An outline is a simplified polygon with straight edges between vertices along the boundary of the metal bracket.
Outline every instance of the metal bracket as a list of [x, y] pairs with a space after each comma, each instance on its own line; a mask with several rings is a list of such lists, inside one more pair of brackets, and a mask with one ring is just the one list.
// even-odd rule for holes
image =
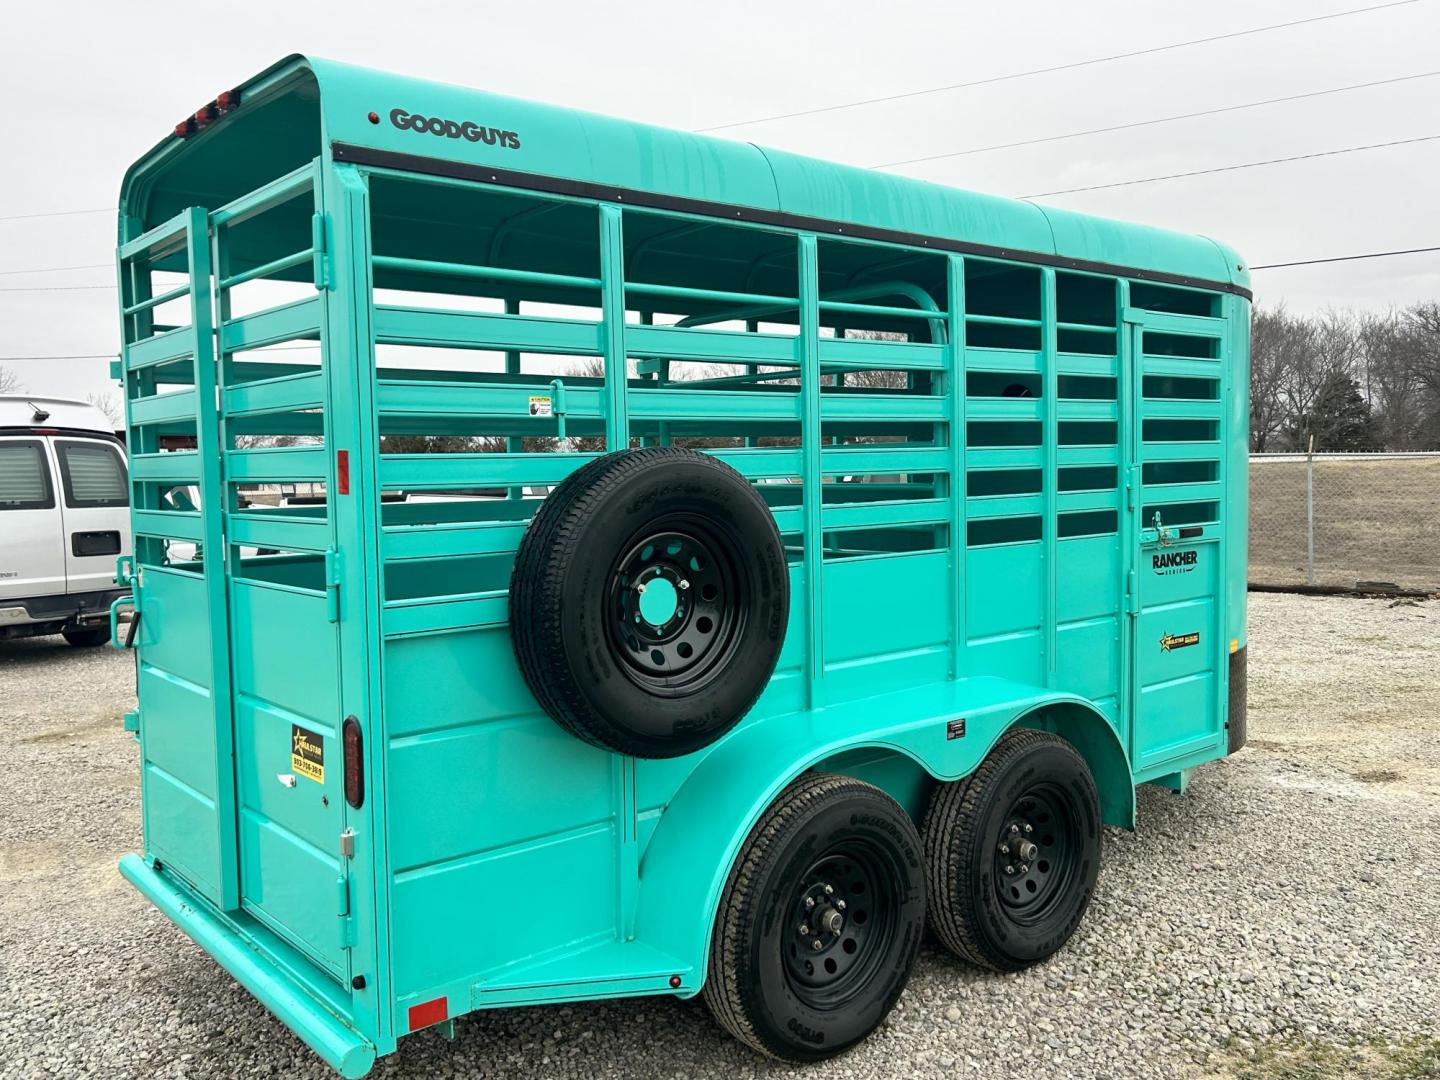
[[552, 410], [557, 426], [557, 439], [566, 440], [566, 409], [565, 386], [562, 380], [557, 378], [551, 381], [550, 386], [552, 393]]
[[316, 212], [312, 216], [313, 281], [316, 289], [322, 291], [327, 290], [330, 286], [329, 261], [326, 245], [326, 222], [324, 213]]
[[336, 624], [340, 618], [340, 601], [339, 597], [341, 580], [340, 551], [328, 548], [324, 555], [325, 573], [326, 620]]
[[354, 856], [354, 840], [355, 834], [353, 828], [347, 827], [341, 833], [339, 839], [339, 852], [341, 857], [345, 859], [352, 859]]

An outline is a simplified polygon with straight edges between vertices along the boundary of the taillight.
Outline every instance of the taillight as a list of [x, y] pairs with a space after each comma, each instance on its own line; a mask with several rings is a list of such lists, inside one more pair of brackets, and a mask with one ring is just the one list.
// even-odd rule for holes
[[350, 806], [357, 809], [362, 806], [364, 797], [363, 748], [361, 728], [356, 717], [352, 715], [345, 719], [342, 730], [345, 799]]

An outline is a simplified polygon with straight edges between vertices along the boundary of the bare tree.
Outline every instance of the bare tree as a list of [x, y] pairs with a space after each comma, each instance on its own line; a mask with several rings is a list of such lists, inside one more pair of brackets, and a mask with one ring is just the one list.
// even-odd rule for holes
[[86, 396], [87, 403], [101, 411], [105, 416], [113, 429], [120, 429], [124, 424], [123, 410], [117, 397], [113, 392], [99, 393], [91, 393]]
[[1251, 450], [1258, 453], [1275, 448], [1275, 442], [1286, 429], [1293, 416], [1287, 392], [1296, 372], [1308, 363], [1307, 358], [1314, 348], [1314, 326], [1305, 318], [1290, 315], [1282, 304], [1272, 309], [1258, 309], [1253, 316], [1251, 334], [1250, 405]]
[[0, 366], [0, 394], [19, 393], [24, 391], [24, 387], [20, 380], [18, 375], [9, 369]]

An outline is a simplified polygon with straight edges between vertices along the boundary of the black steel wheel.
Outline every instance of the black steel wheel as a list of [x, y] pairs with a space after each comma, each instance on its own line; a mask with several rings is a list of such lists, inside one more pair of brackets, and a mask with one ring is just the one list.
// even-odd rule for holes
[[712, 939], [704, 999], [719, 1022], [737, 1038], [768, 1055], [797, 1064], [836, 1055], [861, 1040], [883, 1021], [902, 991], [917, 954], [924, 927], [925, 891], [919, 835], [903, 809], [881, 790], [849, 777], [814, 773], [800, 778], [777, 799], [753, 830], [732, 871], [722, 898]]
[[1005, 735], [970, 778], [936, 787], [923, 829], [931, 907], [931, 924], [942, 943], [958, 957], [992, 970], [1015, 971], [1046, 959], [1062, 947], [1080, 923], [1092, 895], [1099, 868], [1101, 836], [1098, 796], [1088, 765], [1071, 744], [1056, 735], [1021, 728]]
[[656, 447], [612, 453], [588, 463], [565, 480], [543, 501], [523, 537], [509, 585], [512, 640], [521, 672], [540, 705], [567, 730], [596, 745], [641, 757], [662, 758], [694, 752], [719, 738], [744, 716], [769, 681], [782, 645], [788, 617], [788, 572], [784, 550], [773, 516], [756, 489], [737, 472], [710, 455], [686, 449]]

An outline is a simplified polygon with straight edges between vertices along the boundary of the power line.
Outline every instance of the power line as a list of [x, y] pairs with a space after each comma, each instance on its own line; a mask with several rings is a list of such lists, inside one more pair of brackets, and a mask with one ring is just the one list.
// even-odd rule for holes
[[872, 165], [871, 168], [889, 168], [1005, 149], [1015, 148], [1190, 119], [1228, 113], [1270, 105], [1314, 98], [1357, 90], [1439, 76], [1440, 71], [1431, 71], [1270, 99], [1176, 115], [1006, 143], [979, 147]]
[[0, 216], [0, 221], [9, 221], [100, 213], [115, 213], [117, 208], [111, 207], [57, 211]]
[[1226, 172], [1333, 156], [1431, 141], [1440, 139], [1440, 134], [1432, 135], [1279, 158], [1175, 173], [1156, 176], [1018, 196], [1016, 198], [1029, 199], [1123, 187]]
[[1405, 6], [1419, 0], [1397, 0], [1391, 2], [1217, 35], [1040, 68], [994, 76], [972, 81], [929, 88], [751, 119], [731, 122], [694, 129], [698, 132], [709, 132], [827, 113], [869, 105], [889, 102], [1069, 70], [1273, 31], [1286, 28], [1359, 14], [1366, 14], [1394, 7]]
[[1304, 260], [1251, 266], [1251, 270], [1261, 270], [1370, 259], [1425, 253], [1440, 252], [1440, 246], [1387, 251]]
[[114, 263], [92, 264], [59, 267], [22, 269], [0, 270], [0, 276], [61, 272], [92, 269], [113, 268]]
[[[35, 356], [0, 356], [0, 363], [13, 362], [100, 359], [114, 360], [118, 358], [119, 353], [118, 349], [110, 352], [95, 354], [70, 354]], [[282, 351], [301, 351], [317, 349], [321, 346], [317, 343], [302, 345], [278, 345], [252, 351], [259, 355]]]
[[114, 290], [117, 286], [113, 284], [94, 284], [96, 285], [12, 287], [8, 286], [0, 287], [0, 292], [43, 292], [66, 291], [109, 290]]

